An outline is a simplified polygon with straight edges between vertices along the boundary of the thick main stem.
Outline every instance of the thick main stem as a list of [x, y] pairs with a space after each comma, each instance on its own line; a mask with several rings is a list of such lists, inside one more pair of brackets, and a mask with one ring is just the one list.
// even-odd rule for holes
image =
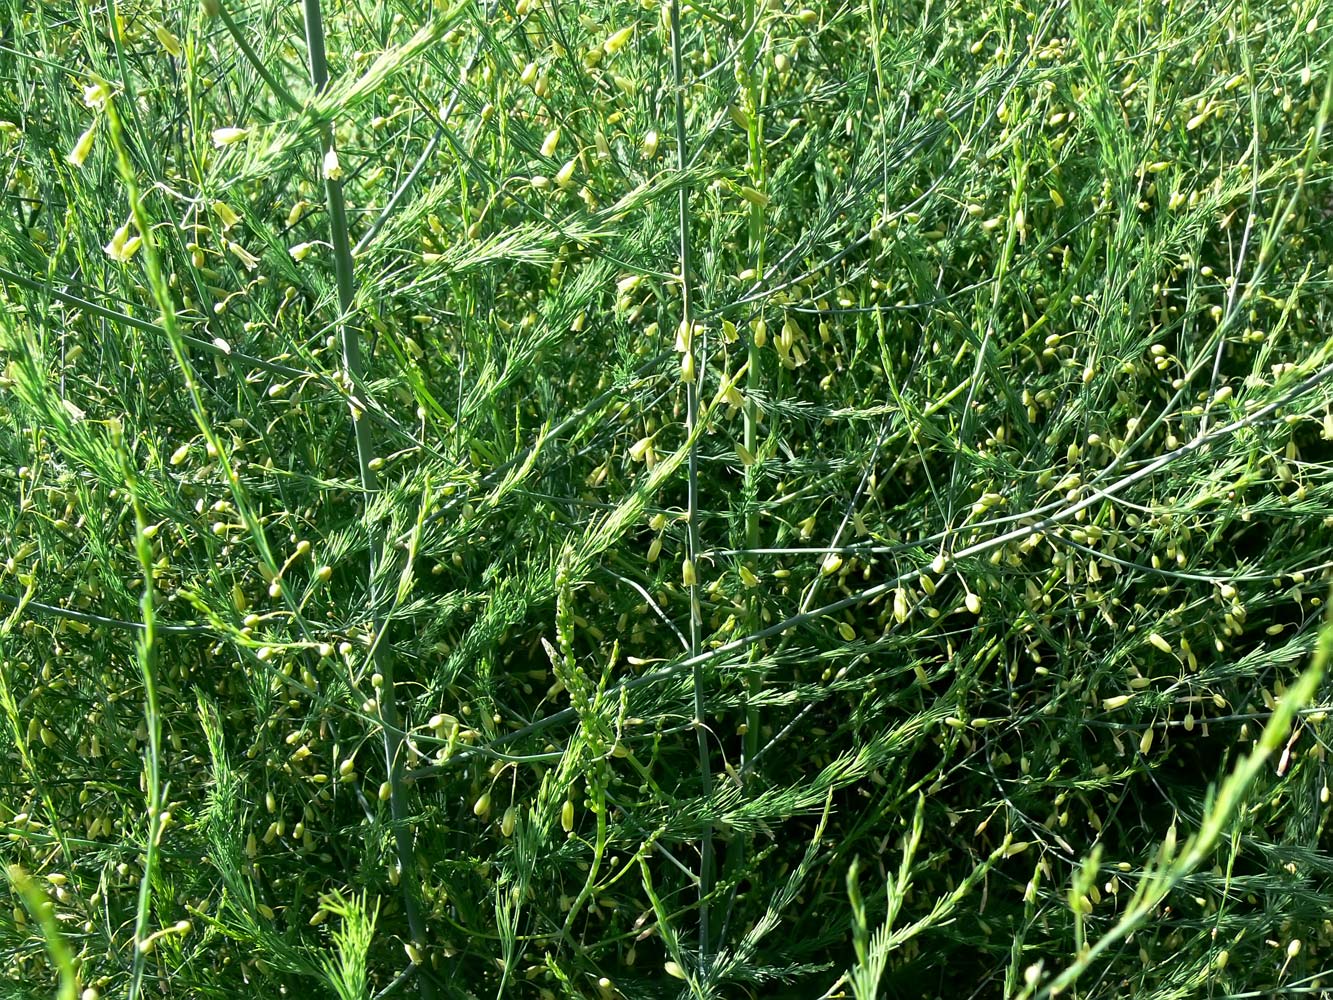
[[[407, 820], [408, 812], [402, 762], [403, 737], [398, 716], [392, 658], [383, 634], [386, 626], [382, 614], [378, 580], [384, 545], [382, 526], [368, 522], [368, 596], [372, 618], [372, 665], [381, 679], [378, 696], [397, 860], [402, 883], [405, 913], [415, 946], [426, 945], [425, 929], [414, 889], [415, 864], [413, 836]], [[341, 181], [328, 167], [328, 157], [336, 152], [332, 127], [325, 126], [321, 136], [326, 193], [339, 302], [338, 330], [344, 371], [351, 385], [364, 385], [360, 338], [349, 320], [354, 298], [353, 256], [348, 230], [345, 199]], [[311, 81], [317, 94], [328, 85], [328, 73], [320, 0], [303, 0]], [[378, 478], [371, 464], [375, 456], [371, 427], [365, 416], [368, 406], [353, 397], [351, 407], [361, 486], [367, 499], [379, 490]], [[419, 975], [420, 996], [430, 999], [435, 994], [429, 977]]]

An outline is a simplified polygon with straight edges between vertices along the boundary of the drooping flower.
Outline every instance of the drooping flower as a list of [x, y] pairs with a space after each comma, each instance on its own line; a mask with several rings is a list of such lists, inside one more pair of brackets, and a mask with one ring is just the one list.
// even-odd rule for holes
[[83, 87], [83, 101], [85, 106], [97, 110], [103, 109], [110, 96], [110, 89], [106, 83], [100, 80]]
[[116, 230], [110, 242], [104, 246], [104, 250], [110, 258], [122, 263], [128, 262], [138, 251], [142, 243], [142, 237], [138, 235], [130, 236], [130, 223], [127, 222]]
[[174, 58], [180, 58], [183, 53], [183, 48], [178, 37], [163, 25], [159, 25], [154, 28], [155, 35], [164, 50]]
[[259, 259], [236, 242], [228, 241], [226, 245], [229, 252], [239, 260], [247, 271], [253, 271], [258, 267]]
[[344, 175], [336, 148], [330, 147], [324, 155], [323, 164], [323, 174], [326, 179], [333, 180], [340, 180]]
[[219, 200], [213, 202], [212, 207], [222, 225], [224, 233], [232, 228], [239, 222], [241, 217], [227, 204]]
[[81, 135], [72, 149], [66, 156], [66, 161], [71, 165], [77, 168], [81, 168], [92, 149], [96, 126], [96, 120]]

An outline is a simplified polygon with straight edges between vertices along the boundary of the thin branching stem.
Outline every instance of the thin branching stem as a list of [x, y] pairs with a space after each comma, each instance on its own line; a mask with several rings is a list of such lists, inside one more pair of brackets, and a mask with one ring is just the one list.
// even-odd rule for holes
[[[700, 386], [706, 370], [706, 341], [695, 335], [693, 269], [690, 224], [690, 185], [682, 182], [677, 194], [681, 293], [682, 331], [688, 370], [684, 379], [686, 400], [686, 432], [694, 440], [700, 405]], [[699, 533], [699, 460], [697, 444], [692, 443], [688, 455], [686, 531], [688, 564], [691, 568], [686, 588], [689, 602], [689, 658], [699, 658], [703, 626], [698, 579]], [[679, 0], [671, 0], [670, 25], [676, 167], [684, 174], [688, 163], [688, 141]], [[699, 932], [700, 964], [703, 975], [707, 976], [710, 963], [711, 935], [709, 923], [713, 876], [712, 826], [705, 821], [701, 835], [699, 886]], [[701, 792], [707, 795], [712, 785], [703, 671], [701, 662], [693, 668], [693, 702]]]
[[251, 67], [258, 73], [270, 90], [288, 110], [299, 112], [303, 108], [301, 104], [275, 75], [250, 43], [245, 33], [232, 16], [227, 4], [219, 1], [217, 8], [218, 14], [227, 30]]

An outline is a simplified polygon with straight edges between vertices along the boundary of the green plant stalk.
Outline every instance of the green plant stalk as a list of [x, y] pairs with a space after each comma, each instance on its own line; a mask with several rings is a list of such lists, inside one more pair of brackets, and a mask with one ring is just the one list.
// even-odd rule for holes
[[[423, 948], [428, 940], [416, 896], [413, 834], [407, 823], [408, 807], [402, 761], [403, 737], [399, 722], [392, 660], [383, 635], [386, 626], [380, 608], [378, 570], [383, 558], [384, 536], [380, 524], [367, 524], [369, 550], [368, 591], [374, 637], [371, 658], [376, 672], [383, 678], [378, 697], [397, 859], [402, 879], [405, 914], [416, 945]], [[337, 326], [345, 375], [356, 384], [362, 385], [363, 367], [359, 335], [348, 319], [354, 304], [354, 265], [341, 180], [326, 173], [325, 183], [340, 313]], [[320, 0], [303, 0], [311, 83], [317, 95], [328, 85], [328, 68]], [[358, 406], [355, 400], [351, 403], [360, 479], [364, 494], [369, 497], [379, 490], [378, 477], [370, 464], [375, 454], [369, 421], [363, 419], [368, 406]], [[331, 126], [321, 128], [321, 151], [324, 156], [336, 149]], [[420, 995], [428, 1000], [435, 994], [428, 975], [418, 976]]]
[[[108, 102], [105, 109], [110, 137], [115, 151], [116, 164], [135, 226], [142, 240], [143, 263], [150, 291], [159, 309], [162, 331], [166, 334], [174, 359], [182, 374], [195, 423], [214, 454], [263, 565], [275, 576], [279, 575], [261, 523], [251, 508], [237, 473], [210, 422], [177, 319], [171, 291], [157, 249], [152, 221], [146, 210], [124, 138], [123, 126], [115, 101]], [[135, 487], [136, 477], [120, 440], [121, 428], [116, 424], [113, 435], [123, 479], [136, 504], [136, 542], [146, 581], [143, 633], [139, 640], [138, 655], [146, 690], [149, 736], [149, 759], [146, 769], [149, 805], [149, 834], [135, 927], [135, 950], [129, 996], [136, 998], [142, 986], [145, 952], [139, 946], [153, 939], [144, 937], [151, 900], [152, 877], [162, 832], [161, 813], [165, 792], [160, 783], [160, 711], [157, 705], [156, 670], [156, 625], [152, 604], [152, 554], [145, 532], [147, 522]], [[283, 597], [292, 606], [290, 590], [283, 586]]]
[[[748, 132], [747, 172], [750, 186], [766, 195], [767, 175], [763, 144], [763, 116], [764, 86], [756, 84], [751, 68], [755, 66], [760, 55], [755, 41], [757, 12], [755, 0], [747, 0], [745, 14], [745, 42], [742, 53]], [[761, 367], [761, 352], [752, 335], [747, 338], [748, 367], [743, 415], [743, 445], [752, 460], [756, 455], [758, 446], [758, 409], [753, 395], [762, 388]], [[751, 203], [749, 207], [749, 253], [756, 283], [763, 281], [766, 249], [763, 204]], [[747, 704], [742, 766], [758, 752], [760, 718], [758, 708]], [[757, 549], [760, 544], [758, 512], [751, 507], [745, 513], [744, 544], [747, 549]], [[752, 593], [746, 603], [748, 631], [754, 631], [760, 627], [758, 597]], [[753, 462], [745, 470], [745, 496], [754, 495], [758, 482], [758, 462]], [[746, 681], [748, 697], [758, 695], [761, 678], [757, 672], [751, 672]], [[748, 567], [757, 574], [759, 570], [757, 556], [745, 556]], [[756, 646], [752, 658], [759, 654]]]
[[[746, 176], [749, 186], [767, 196], [767, 175], [763, 144], [763, 114], [766, 86], [756, 80], [754, 70], [762, 56], [756, 24], [758, 13], [755, 0], [745, 0], [741, 43], [735, 74], [743, 99], [747, 138]], [[746, 337], [746, 378], [742, 417], [742, 441], [749, 463], [744, 467], [743, 497], [757, 497], [760, 465], [758, 458], [759, 412], [754, 397], [762, 389], [762, 353], [751, 332]], [[762, 670], [748, 669], [745, 673], [745, 730], [742, 740], [739, 774], [742, 783], [753, 773], [750, 764], [759, 752], [761, 716], [756, 700], [762, 689]], [[765, 209], [761, 198], [748, 203], [748, 259], [756, 285], [763, 281], [766, 261]], [[757, 577], [761, 571], [757, 552], [761, 545], [759, 517], [753, 504], [748, 504], [744, 515], [742, 548], [744, 565]], [[752, 589], [746, 596], [744, 607], [745, 632], [752, 633], [763, 627], [758, 594]], [[749, 844], [743, 839], [737, 839], [727, 857], [728, 876], [743, 867]], [[719, 941], [725, 941], [737, 897], [737, 888], [732, 888], [719, 931]], [[762, 657], [762, 646], [757, 643], [747, 652], [751, 665]]]
[[685, 974], [691, 995], [698, 1000], [703, 1000], [704, 996], [700, 983], [700, 977], [692, 973], [685, 965], [679, 939], [672, 922], [672, 914], [664, 904], [653, 883], [651, 871], [645, 854], [641, 852], [635, 855], [639, 865], [642, 887], [657, 920], [657, 931], [661, 938], [666, 952]]
[[[702, 618], [697, 577], [700, 546], [698, 528], [698, 454], [696, 429], [699, 419], [699, 388], [705, 366], [698, 356], [705, 355], [703, 346], [694, 343], [694, 314], [690, 233], [689, 184], [682, 184], [678, 191], [678, 215], [682, 300], [682, 319], [686, 332], [686, 348], [695, 362], [693, 377], [685, 380], [686, 402], [686, 431], [691, 440], [688, 457], [687, 532], [687, 557], [695, 568], [695, 576], [687, 588], [690, 608], [689, 637], [690, 657], [698, 659], [702, 644]], [[683, 176], [688, 167], [688, 160], [679, 0], [670, 0], [670, 29], [677, 167]], [[713, 877], [712, 836], [711, 824], [706, 822], [701, 833], [699, 897], [700, 970], [706, 978], [710, 963], [711, 934], [709, 908]], [[712, 784], [705, 714], [703, 664], [697, 661], [692, 672], [694, 724], [697, 740], [701, 795], [708, 796]]]
[[[136, 124], [139, 111], [137, 104], [138, 93], [126, 57], [127, 45], [123, 29], [123, 20], [117, 0], [108, 0], [106, 7], [108, 32], [112, 45], [117, 68], [120, 76], [119, 83], [128, 99], [124, 104], [128, 109], [128, 118], [132, 124]], [[93, 8], [89, 6], [82, 15], [90, 34], [94, 33]]]
[[136, 1000], [140, 993], [150, 941], [146, 941], [152, 903], [152, 885], [155, 875], [162, 831], [163, 793], [160, 764], [162, 726], [157, 687], [157, 650], [154, 599], [154, 562], [151, 544], [146, 534], [147, 522], [129, 455], [116, 428], [113, 432], [122, 466], [122, 474], [131, 499], [135, 520], [136, 553], [143, 576], [143, 591], [140, 603], [144, 627], [137, 641], [137, 654], [144, 690], [146, 727], [148, 736], [145, 761], [148, 832], [135, 919], [131, 977], [128, 993], [129, 1000]]
[[571, 934], [575, 920], [596, 888], [608, 841], [606, 786], [607, 776], [604, 772], [604, 763], [599, 763], [588, 775], [588, 791], [592, 799], [597, 828], [592, 860], [584, 883], [570, 908], [563, 925], [562, 935], [567, 937]]
[[[144, 591], [140, 601], [144, 627], [137, 642], [137, 656], [144, 686], [148, 749], [145, 761], [147, 794], [148, 834], [135, 921], [131, 979], [127, 995], [130, 1000], [137, 1000], [141, 990], [146, 956], [144, 945], [150, 915], [152, 888], [162, 830], [161, 818], [164, 795], [160, 778], [161, 719], [156, 681], [157, 634], [154, 604], [154, 571], [151, 545], [146, 534], [147, 521], [137, 488], [137, 478], [121, 436], [123, 430], [118, 423], [112, 429], [112, 441], [120, 461], [122, 478], [131, 497], [136, 525], [136, 552], [144, 579]], [[200, 430], [216, 448], [218, 443], [206, 419], [196, 380], [185, 356], [168, 289], [124, 139], [122, 122], [114, 102], [107, 102], [106, 113], [118, 169], [135, 224], [143, 240], [144, 267], [175, 356], [184, 375]], [[228, 481], [235, 487], [235, 472], [227, 465]]]

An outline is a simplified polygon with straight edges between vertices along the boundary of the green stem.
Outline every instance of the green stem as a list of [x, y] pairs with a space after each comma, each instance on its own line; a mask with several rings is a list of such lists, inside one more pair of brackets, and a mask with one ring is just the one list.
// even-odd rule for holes
[[[382, 680], [378, 699], [398, 868], [402, 879], [405, 914], [414, 943], [421, 948], [428, 942], [414, 887], [415, 859], [413, 835], [408, 822], [408, 807], [402, 760], [403, 738], [399, 722], [393, 663], [384, 635], [385, 630], [378, 574], [383, 557], [384, 533], [380, 523], [367, 523], [369, 555], [368, 593], [373, 629], [372, 664]], [[354, 306], [354, 268], [344, 193], [340, 179], [325, 172], [325, 186], [339, 302], [338, 332], [345, 375], [353, 385], [364, 385], [360, 337], [349, 319]], [[311, 82], [317, 95], [328, 86], [328, 69], [320, 0], [303, 0]], [[376, 454], [369, 421], [364, 419], [369, 404], [353, 397], [351, 407], [361, 486], [367, 501], [379, 490], [378, 476], [371, 464]], [[321, 146], [323, 157], [336, 150], [332, 126], [321, 127]], [[429, 975], [418, 975], [421, 997], [429, 999], [435, 995]]]
[[[747, 171], [751, 187], [765, 194], [766, 168], [763, 148], [762, 87], [757, 85], [749, 68], [756, 65], [756, 6], [753, 0], [748, 0], [746, 7], [746, 40], [742, 55], [745, 72], [746, 111], [748, 122], [748, 154]], [[763, 358], [751, 335], [748, 339], [748, 360], [745, 401], [743, 412], [743, 444], [749, 457], [758, 456], [758, 409], [753, 396], [762, 388], [761, 367]], [[755, 283], [762, 282], [765, 263], [764, 207], [756, 203], [749, 207], [749, 248], [753, 266]], [[747, 702], [742, 761], [747, 762], [757, 753], [760, 722], [758, 709]], [[758, 549], [760, 541], [758, 513], [750, 503], [745, 513], [744, 542], [746, 549]], [[757, 493], [759, 465], [756, 461], [745, 469], [745, 497], [754, 497]], [[759, 628], [758, 597], [752, 594], [747, 601], [747, 623], [750, 632]], [[750, 672], [746, 677], [747, 698], [758, 695], [761, 679], [758, 672]], [[751, 572], [758, 573], [758, 559], [749, 555], [746, 560]], [[756, 646], [751, 654], [751, 660], [759, 657], [759, 650]]]
[[148, 827], [134, 928], [134, 946], [128, 1000], [137, 1000], [142, 986], [148, 945], [148, 931], [159, 844], [162, 832], [163, 792], [161, 780], [161, 719], [156, 681], [157, 651], [154, 600], [154, 569], [151, 545], [146, 534], [147, 522], [137, 487], [137, 480], [128, 455], [117, 434], [115, 441], [125, 483], [130, 496], [135, 519], [136, 553], [144, 579], [141, 606], [143, 630], [139, 637], [137, 653], [144, 690], [147, 737], [145, 768]]
[[[689, 184], [681, 184], [678, 193], [678, 211], [682, 300], [682, 321], [685, 325], [687, 350], [694, 360], [693, 377], [685, 380], [687, 433], [692, 439], [699, 419], [699, 384], [704, 375], [703, 346], [694, 344], [694, 316], [690, 230]], [[689, 655], [698, 660], [702, 642], [702, 619], [697, 578], [699, 546], [698, 519], [698, 448], [692, 443], [688, 456], [687, 531], [687, 557], [695, 568], [695, 576], [687, 588], [690, 606]], [[679, 0], [670, 0], [670, 23], [677, 167], [683, 176], [688, 163]], [[709, 908], [713, 877], [712, 826], [706, 821], [702, 829], [700, 850], [699, 915], [700, 969], [705, 978], [710, 964], [711, 936], [709, 922]], [[692, 672], [694, 724], [697, 736], [701, 794], [708, 797], [712, 786], [704, 696], [703, 663], [697, 661]]]

